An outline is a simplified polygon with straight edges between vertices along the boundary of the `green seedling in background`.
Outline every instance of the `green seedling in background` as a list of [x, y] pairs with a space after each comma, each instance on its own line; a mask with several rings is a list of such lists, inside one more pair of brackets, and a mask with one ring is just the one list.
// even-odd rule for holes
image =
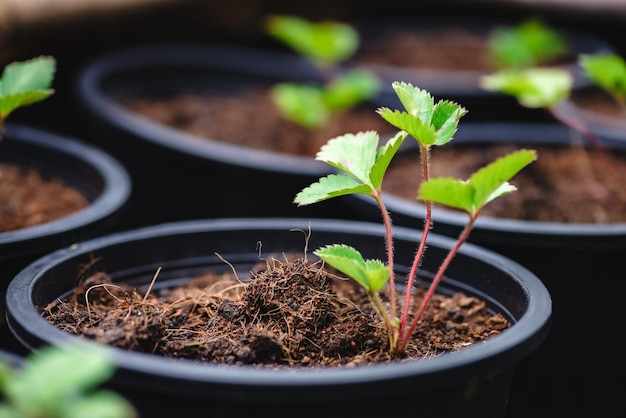
[[553, 62], [568, 53], [570, 48], [567, 39], [560, 33], [537, 19], [528, 19], [515, 26], [504, 26], [494, 29], [490, 35], [488, 42], [489, 56], [492, 64], [497, 68], [513, 68], [518, 69], [544, 65]]
[[49, 346], [32, 353], [27, 357], [22, 365], [16, 368], [0, 363], [0, 391], [2, 395], [0, 403], [0, 418], [136, 418], [136, 411], [125, 399], [110, 391], [97, 388], [111, 377], [115, 368], [104, 350], [82, 349], [75, 347], [55, 347]]
[[50, 88], [56, 69], [56, 64], [55, 59], [49, 56], [42, 56], [21, 62], [14, 62], [8, 65], [4, 68], [0, 82], [0, 132], [7, 117], [16, 109], [27, 105], [41, 101], [53, 94], [54, 90]]
[[[381, 212], [386, 233], [387, 264], [380, 260], [365, 260], [357, 249], [341, 244], [330, 245], [313, 252], [327, 263], [355, 280], [367, 290], [388, 331], [390, 351], [393, 355], [403, 353], [413, 332], [444, 273], [453, 258], [467, 238], [482, 208], [491, 201], [516, 190], [508, 181], [524, 167], [536, 159], [536, 151], [523, 149], [503, 157], [478, 171], [465, 181], [449, 178], [429, 179], [430, 147], [447, 144], [456, 132], [460, 118], [466, 113], [466, 109], [451, 101], [440, 101], [436, 104], [431, 94], [408, 83], [394, 82], [393, 87], [405, 109], [401, 111], [384, 108], [377, 109], [379, 114], [400, 131], [379, 147], [379, 134], [373, 130], [346, 134], [330, 139], [317, 154], [316, 159], [327, 163], [340, 172], [323, 177], [298, 193], [293, 201], [300, 206], [308, 205], [335, 197], [353, 194], [362, 194], [372, 197], [376, 202]], [[406, 292], [402, 313], [398, 317], [394, 275], [394, 253], [392, 223], [382, 197], [382, 184], [388, 167], [402, 144], [411, 135], [420, 145], [422, 174], [425, 179], [415, 197], [426, 203], [427, 214], [423, 231], [407, 282], [407, 288], [411, 289], [423, 257], [432, 220], [432, 203], [443, 204], [465, 211], [469, 219], [456, 244], [450, 251], [437, 272], [419, 309], [409, 325], [409, 314], [412, 292]], [[390, 307], [388, 312], [377, 293], [387, 283], [390, 291]]]
[[319, 85], [292, 83], [279, 83], [273, 90], [273, 98], [285, 118], [299, 125], [312, 130], [322, 129], [332, 117], [361, 103], [375, 96], [379, 89], [379, 79], [373, 73], [363, 69], [339, 70], [338, 65], [353, 55], [359, 45], [359, 35], [353, 27], [347, 24], [331, 21], [311, 22], [295, 16], [285, 15], [272, 15], [264, 22], [267, 33], [290, 47], [318, 68], [324, 77]]
[[581, 54], [578, 61], [580, 66], [583, 70], [588, 78], [599, 87], [611, 95], [611, 96], [626, 114], [626, 63], [622, 57], [613, 53], [599, 53], [597, 54]]

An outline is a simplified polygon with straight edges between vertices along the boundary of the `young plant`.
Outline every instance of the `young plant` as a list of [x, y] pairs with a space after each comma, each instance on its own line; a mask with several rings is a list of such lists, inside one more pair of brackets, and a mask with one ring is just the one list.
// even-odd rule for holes
[[318, 130], [325, 126], [331, 118], [373, 97], [379, 90], [379, 78], [371, 72], [363, 69], [339, 70], [338, 65], [354, 54], [359, 45], [359, 34], [351, 25], [332, 21], [311, 22], [295, 16], [285, 15], [272, 15], [265, 22], [267, 32], [275, 38], [289, 46], [319, 69], [324, 77], [320, 84], [316, 85], [286, 82], [277, 84], [272, 91], [273, 99], [285, 118], [307, 129]]
[[488, 39], [489, 58], [492, 64], [497, 68], [501, 69], [505, 68], [518, 69], [540, 66], [554, 61], [568, 52], [570, 48], [567, 39], [560, 33], [538, 19], [528, 19], [515, 26], [502, 26], [493, 30]]
[[[391, 110], [383, 107], [377, 110], [384, 119], [401, 130], [379, 148], [379, 134], [373, 130], [346, 134], [331, 139], [321, 148], [316, 157], [337, 169], [339, 173], [329, 175], [305, 188], [296, 195], [294, 202], [300, 206], [307, 205], [343, 195], [362, 194], [372, 197], [379, 207], [385, 227], [387, 264], [380, 260], [365, 260], [357, 249], [341, 244], [335, 244], [317, 249], [314, 253], [327, 263], [352, 278], [366, 289], [387, 327], [391, 354], [397, 355], [404, 352], [412, 334], [445, 271], [453, 258], [467, 238], [482, 208], [494, 199], [514, 191], [515, 187], [508, 182], [514, 175], [536, 158], [536, 151], [523, 149], [503, 157], [475, 173], [466, 181], [447, 178], [429, 179], [430, 147], [447, 144], [456, 132], [460, 118], [467, 112], [464, 108], [451, 101], [440, 101], [436, 104], [431, 94], [408, 83], [394, 82], [393, 87], [406, 111]], [[465, 211], [469, 219], [456, 244], [450, 251], [437, 272], [420, 307], [409, 324], [412, 292], [406, 291], [402, 313], [398, 317], [395, 284], [392, 222], [382, 197], [382, 185], [387, 168], [402, 144], [411, 135], [420, 145], [422, 173], [424, 180], [416, 196], [427, 204], [427, 213], [424, 228], [407, 282], [407, 289], [411, 289], [423, 257], [432, 220], [431, 211], [433, 203], [439, 203]], [[390, 292], [389, 312], [381, 302], [378, 291], [387, 284]]]
[[626, 116], [626, 63], [622, 57], [613, 53], [600, 53], [598, 54], [583, 54], [579, 55], [578, 63], [590, 80], [610, 95], [620, 107]]
[[110, 378], [115, 370], [105, 351], [80, 349], [76, 347], [55, 347], [49, 346], [34, 352], [26, 358], [23, 364], [16, 369], [0, 362], [0, 391], [2, 395], [0, 403], [0, 418], [132, 418], [136, 416], [135, 410], [124, 398], [108, 390], [97, 390], [96, 388]]
[[56, 69], [56, 62], [54, 58], [49, 56], [42, 56], [21, 62], [14, 62], [6, 66], [3, 71], [0, 81], [0, 134], [6, 119], [12, 112], [18, 108], [41, 101], [53, 94], [54, 90], [50, 88]]

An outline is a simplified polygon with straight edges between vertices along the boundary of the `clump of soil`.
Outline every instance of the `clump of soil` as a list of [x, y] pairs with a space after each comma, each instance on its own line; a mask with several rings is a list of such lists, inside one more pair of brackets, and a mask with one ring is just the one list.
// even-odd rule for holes
[[79, 192], [57, 179], [45, 179], [34, 170], [25, 170], [14, 165], [2, 164], [0, 168], [0, 233], [30, 227], [65, 217], [87, 206], [89, 201]]
[[[232, 365], [239, 364], [278, 366], [345, 365], [352, 366], [366, 363], [391, 361], [386, 331], [367, 294], [353, 281], [323, 267], [322, 263], [291, 256], [283, 259], [269, 258], [254, 269], [251, 280], [242, 281], [230, 274], [207, 274], [196, 277], [185, 286], [164, 289], [146, 294], [126, 285], [112, 283], [106, 273], [97, 273], [82, 280], [71, 296], [54, 302], [43, 309], [44, 317], [65, 331], [111, 346], [169, 357]], [[500, 333], [511, 325], [501, 314], [488, 311], [485, 302], [477, 298], [458, 293], [450, 296], [436, 294], [414, 334], [404, 359], [422, 358], [460, 349]], [[424, 293], [420, 289], [413, 301], [418, 305]]]

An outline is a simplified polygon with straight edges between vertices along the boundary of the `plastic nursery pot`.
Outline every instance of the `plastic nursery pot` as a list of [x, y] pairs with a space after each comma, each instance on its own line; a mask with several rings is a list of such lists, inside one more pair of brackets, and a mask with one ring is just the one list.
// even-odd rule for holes
[[[0, 163], [16, 165], [25, 168], [34, 168], [45, 178], [56, 178], [73, 187], [87, 198], [89, 202], [88, 206], [72, 215], [39, 225], [0, 233], [0, 287], [3, 295], [9, 282], [18, 271], [37, 258], [53, 250], [70, 245], [79, 240], [94, 236], [100, 233], [110, 231], [120, 219], [130, 194], [131, 188], [130, 178], [124, 168], [111, 156], [92, 146], [70, 137], [22, 125], [6, 124], [0, 144]], [[8, 341], [12, 339], [6, 327], [4, 319], [4, 302], [0, 306], [0, 348], [18, 349], [19, 345], [14, 345]]]
[[[543, 346], [524, 361], [529, 366], [521, 368], [527, 375], [518, 390], [532, 393], [531, 401], [520, 406], [524, 412], [519, 417], [545, 413], [595, 416], [604, 410], [608, 414], [624, 408], [622, 397], [617, 394], [626, 375], [626, 360], [614, 351], [610, 337], [622, 319], [622, 294], [626, 289], [626, 283], [622, 278], [623, 255], [626, 250], [626, 223], [594, 224], [529, 221], [482, 216], [477, 221], [469, 237], [469, 241], [515, 260], [538, 275], [546, 285], [553, 299], [553, 315], [551, 332]], [[530, 147], [542, 145], [570, 146], [570, 132], [561, 125], [551, 124], [478, 122], [461, 126], [450, 146], [486, 147], [490, 144], [515, 144], [519, 147]], [[405, 227], [421, 228], [426, 214], [425, 206], [416, 200], [410, 200], [386, 193], [384, 200], [394, 222]], [[433, 213], [433, 231], [456, 238], [467, 220], [467, 214], [435, 206]], [[380, 217], [378, 209], [368, 198], [356, 196], [349, 203], [363, 215], [362, 220], [374, 220]], [[626, 141], [616, 137], [602, 137], [604, 146], [611, 151], [626, 152]], [[553, 396], [556, 388], [568, 397]], [[593, 349], [590, 353], [589, 341], [593, 341]], [[583, 187], [572, 183], [571, 188]], [[434, 149], [433, 161], [438, 157]]]
[[[358, 20], [354, 22], [362, 37], [362, 45], [352, 61], [353, 65], [364, 65], [373, 70], [385, 81], [383, 85], [387, 88], [393, 80], [409, 82], [430, 92], [435, 98], [455, 101], [469, 109], [467, 120], [476, 121], [500, 119], [513, 121], [524, 120], [547, 121], [546, 113], [540, 110], [521, 107], [516, 100], [507, 95], [488, 91], [480, 87], [479, 78], [496, 70], [488, 63], [486, 47], [489, 35], [497, 27], [518, 25], [522, 19], [514, 18], [447, 17], [443, 20], [440, 16], [422, 17], [416, 18], [393, 17]], [[574, 77], [574, 90], [591, 85], [577, 64], [577, 55], [583, 53], [587, 54], [613, 51], [614, 47], [608, 42], [583, 31], [554, 27], [570, 44], [570, 53], [560, 61], [559, 66], [571, 72]], [[396, 95], [389, 87], [386, 94]]]
[[[349, 410], [356, 416], [377, 417], [386, 412], [410, 413], [417, 408], [426, 416], [455, 417], [503, 417], [506, 410], [510, 383], [516, 364], [539, 346], [548, 332], [551, 309], [550, 296], [540, 280], [532, 273], [511, 260], [468, 244], [454, 260], [439, 291], [450, 292], [457, 290], [486, 299], [490, 309], [502, 313], [515, 324], [502, 333], [463, 350], [412, 362], [367, 365], [362, 367], [277, 369], [245, 366], [227, 367], [112, 349], [118, 370], [110, 384], [136, 404], [142, 416], [192, 413], [198, 407], [209, 417], [242, 417], [251, 415], [289, 417], [294, 415], [339, 417]], [[358, 247], [366, 257], [384, 258], [383, 229], [380, 225], [353, 221], [313, 219], [256, 219], [241, 218], [192, 221], [164, 224], [97, 238], [43, 257], [20, 272], [10, 284], [7, 297], [9, 326], [22, 343], [34, 350], [45, 344], [59, 345], [71, 342], [94, 344], [56, 328], [40, 315], [39, 308], [71, 291], [80, 266], [94, 257], [99, 257], [101, 270], [109, 272], [116, 282], [132, 282], [142, 289], [149, 283], [158, 265], [163, 267], [158, 280], [162, 286], [189, 278], [192, 274], [211, 269], [223, 271], [230, 269], [215, 253], [229, 261], [243, 278], [259, 257], [257, 243], [262, 242], [262, 256], [305, 249], [306, 231], [311, 231], [308, 248], [340, 242]], [[407, 271], [420, 233], [399, 227], [395, 232], [398, 271]], [[453, 243], [450, 239], [432, 234], [424, 271], [432, 271]]]
[[[146, 118], [122, 104], [122, 99], [171, 97], [186, 93], [213, 95], [237, 95], [251, 89], [268, 88], [280, 82], [319, 83], [321, 76], [311, 64], [299, 57], [262, 50], [230, 46], [181, 44], [141, 46], [113, 52], [89, 62], [77, 75], [76, 84], [77, 99], [94, 125], [92, 137], [128, 166], [136, 188], [136, 195], [131, 204], [135, 227], [159, 222], [223, 216], [304, 216], [341, 217], [341, 206], [334, 202], [314, 208], [297, 208], [292, 202], [297, 192], [329, 171], [328, 166], [313, 157], [262, 150], [231, 142], [227, 138], [205, 137]], [[264, 120], [268, 108], [260, 108], [247, 118]], [[213, 115], [207, 114], [204, 123], [211, 124]], [[231, 128], [245, 121], [230, 120]], [[376, 106], [371, 102], [371, 113], [375, 116]]]

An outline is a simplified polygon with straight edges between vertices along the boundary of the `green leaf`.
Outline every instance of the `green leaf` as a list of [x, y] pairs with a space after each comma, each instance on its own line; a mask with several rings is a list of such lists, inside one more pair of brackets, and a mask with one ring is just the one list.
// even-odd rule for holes
[[381, 188], [383, 179], [386, 172], [391, 161], [407, 137], [407, 133], [401, 130], [392, 137], [377, 151], [376, 162], [372, 168], [370, 175], [371, 184], [375, 189], [380, 190]]
[[41, 56], [22, 62], [14, 62], [8, 65], [4, 68], [0, 82], [0, 117], [3, 121], [11, 112], [20, 107], [41, 101], [55, 92], [50, 88], [56, 69], [56, 61], [51, 56]]
[[601, 88], [617, 98], [619, 101], [623, 101], [626, 96], [626, 64], [623, 58], [614, 53], [603, 53], [601, 54], [581, 54], [579, 57], [579, 64], [589, 79]]
[[317, 154], [316, 159], [324, 162], [354, 177], [363, 183], [373, 188], [375, 186], [371, 183], [370, 174], [376, 161], [379, 139], [378, 133], [374, 131], [366, 131], [353, 134], [345, 134], [334, 138], [328, 141], [320, 150]]
[[271, 91], [274, 102], [281, 111], [285, 118], [305, 128], [314, 129], [321, 127], [326, 123], [329, 117], [329, 112], [324, 101], [323, 94], [320, 88], [307, 85], [302, 85], [291, 83], [281, 83], [274, 86]]
[[362, 102], [371, 98], [378, 92], [380, 85], [378, 77], [372, 72], [365, 70], [351, 70], [333, 79], [330, 83], [326, 85], [323, 91], [323, 101], [327, 108], [332, 112], [340, 112], [349, 109]]
[[104, 350], [88, 350], [75, 347], [68, 347], [60, 349], [52, 347], [46, 347], [28, 357], [20, 370], [6, 386], [6, 394], [17, 406], [22, 411], [58, 411], [67, 397], [75, 397], [91, 389], [107, 380], [114, 373], [114, 367]]
[[521, 105], [530, 108], [549, 108], [555, 106], [567, 98], [571, 91], [573, 83], [573, 79], [570, 73], [566, 70], [554, 68], [530, 68], [525, 70], [515, 71], [501, 71], [497, 73], [481, 77], [480, 84], [485, 90], [500, 92], [510, 95], [516, 98]]
[[397, 110], [392, 110], [383, 106], [377, 110], [381, 117], [395, 127], [408, 133], [420, 143], [424, 145], [431, 145], [435, 143], [437, 138], [437, 135], [434, 129], [429, 125], [418, 118], [405, 112]]
[[325, 64], [336, 64], [349, 58], [357, 49], [360, 41], [358, 33], [352, 26], [341, 22], [329, 21], [312, 22], [296, 16], [284, 15], [272, 15], [265, 20], [265, 28], [268, 33], [280, 41], [284, 43], [302, 55], [312, 60]]
[[493, 30], [489, 37], [488, 44], [490, 58], [494, 64], [501, 68], [514, 68], [518, 69], [541, 65], [564, 55], [568, 52], [570, 48], [567, 40], [559, 31], [554, 30], [538, 19], [528, 19], [516, 26], [501, 26]]
[[521, 149], [500, 158], [477, 171], [466, 181], [449, 178], [439, 178], [431, 179], [421, 185], [417, 196], [421, 199], [438, 203], [466, 211], [469, 215], [474, 215], [478, 212], [487, 204], [497, 198], [516, 190], [514, 186], [508, 183], [518, 172], [537, 158], [535, 150]]
[[342, 244], [336, 244], [320, 248], [313, 253], [322, 259], [322, 260], [343, 273], [352, 278], [371, 293], [375, 292], [384, 286], [388, 280], [390, 272], [388, 267], [380, 260], [364, 260], [360, 252], [352, 247]]
[[110, 391], [101, 391], [83, 399], [71, 401], [63, 412], [62, 418], [132, 418], [136, 416], [134, 409], [131, 406], [124, 398]]
[[467, 113], [466, 109], [451, 101], [443, 100], [435, 104], [431, 94], [408, 83], [394, 81], [393, 86], [406, 111], [392, 111], [384, 106], [376, 111], [388, 122], [392, 125], [407, 132], [422, 145], [442, 145], [450, 141], [456, 131], [460, 118]]
[[352, 194], [363, 194], [370, 195], [372, 190], [370, 186], [365, 185], [358, 182], [352, 177], [342, 174], [332, 174], [321, 178], [316, 182], [306, 187], [297, 194], [293, 202], [299, 206], [303, 206], [315, 203], [332, 198]]
[[434, 110], [434, 99], [428, 91], [416, 87], [409, 83], [396, 81], [392, 83], [392, 87], [406, 111], [408, 113], [413, 116], [418, 118], [423, 121], [430, 121], [432, 118], [432, 113]]

